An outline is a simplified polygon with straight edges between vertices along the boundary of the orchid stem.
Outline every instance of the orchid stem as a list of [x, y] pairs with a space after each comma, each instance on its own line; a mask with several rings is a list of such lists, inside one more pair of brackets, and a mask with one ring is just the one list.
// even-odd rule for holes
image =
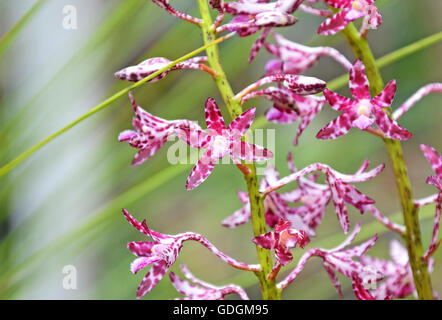
[[[240, 102], [234, 98], [234, 94], [223, 69], [220, 62], [218, 47], [216, 45], [206, 49], [209, 66], [217, 73], [213, 78], [217, 86], [232, 119], [234, 119], [242, 113], [242, 108]], [[250, 172], [244, 175], [247, 183], [248, 191], [250, 202], [253, 229], [255, 237], [256, 236], [266, 233], [266, 227], [264, 214], [263, 199], [260, 194], [258, 181], [254, 164], [245, 164]], [[263, 299], [268, 300], [280, 299], [280, 292], [277, 288], [275, 280], [268, 280], [266, 276], [271, 272], [272, 266], [270, 251], [264, 249], [256, 245], [259, 263], [261, 265], [262, 271], [255, 273], [259, 280]], [[207, 0], [198, 0], [199, 8], [203, 22], [201, 25], [204, 43], [209, 43], [216, 40], [216, 31], [212, 26], [213, 22]]]
[[[403, 236], [405, 240], [416, 289], [419, 299], [432, 300], [433, 298], [431, 280], [429, 276], [427, 263], [422, 261], [423, 249], [418, 212], [418, 208], [414, 205], [410, 181], [404, 159], [401, 143], [397, 140], [382, 138], [385, 144], [393, 167], [396, 182], [400, 197], [406, 231]], [[353, 24], [349, 24], [342, 32], [356, 57], [364, 63], [368, 80], [370, 84], [370, 90], [373, 96], [379, 94], [383, 89], [384, 83], [369, 45], [365, 38], [361, 38]], [[391, 107], [384, 110], [391, 116]]]

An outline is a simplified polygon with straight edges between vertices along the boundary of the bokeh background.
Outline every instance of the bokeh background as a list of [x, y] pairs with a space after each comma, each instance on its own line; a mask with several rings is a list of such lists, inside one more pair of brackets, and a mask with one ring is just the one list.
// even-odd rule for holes
[[[142, 236], [125, 221], [120, 208], [125, 207], [138, 219], [146, 218], [153, 229], [170, 234], [191, 231], [202, 233], [218, 247], [235, 258], [251, 263], [256, 262], [256, 253], [251, 240], [251, 225], [247, 224], [232, 230], [222, 228], [220, 222], [241, 206], [235, 191], [246, 188], [241, 173], [230, 165], [217, 166], [210, 178], [196, 190], [188, 192], [183, 186], [192, 165], [171, 165], [166, 161], [167, 147], [139, 168], [130, 166], [135, 150], [116, 140], [120, 131], [131, 128], [132, 109], [127, 97], [123, 97], [104, 110], [78, 125], [36, 153], [0, 180], [0, 299], [134, 299], [137, 286], [146, 272], [132, 275], [128, 267], [133, 258], [126, 248], [127, 241], [141, 240]], [[202, 45], [199, 28], [175, 19], [147, 0], [47, 0], [22, 28], [0, 61], [0, 159], [2, 165], [128, 84], [112, 77], [115, 71], [150, 57], [161, 56], [174, 59]], [[267, 125], [276, 129], [276, 164], [283, 176], [288, 173], [285, 157], [292, 150], [298, 168], [320, 160], [345, 173], [354, 172], [366, 157], [374, 164], [386, 163], [387, 167], [377, 179], [357, 185], [361, 191], [376, 199], [378, 207], [395, 221], [400, 223], [399, 202], [387, 154], [381, 140], [356, 130], [340, 139], [324, 142], [313, 138], [317, 131], [337, 114], [326, 107], [305, 132], [296, 148], [291, 145], [297, 125]], [[384, 22], [378, 30], [370, 32], [368, 37], [377, 58], [394, 50], [442, 30], [442, 2], [437, 0], [377, 0]], [[203, 102], [209, 96], [221, 101], [215, 86], [205, 72], [175, 71], [161, 81], [137, 88], [134, 93], [139, 105], [157, 115], [169, 119], [186, 118], [203, 121]], [[424, 180], [432, 171], [418, 148], [423, 141], [442, 152], [441, 127], [442, 112], [440, 96], [432, 95], [422, 100], [400, 123], [414, 133], [414, 139], [403, 144], [416, 198], [429, 195], [434, 191]], [[441, 60], [442, 48], [439, 43], [381, 69], [384, 80], [398, 79], [398, 92], [392, 108], [397, 107], [421, 86], [442, 79]], [[199, 244], [186, 243], [178, 261], [172, 269], [179, 273], [178, 264], [184, 262], [197, 277], [219, 285], [233, 282], [244, 286], [252, 299], [261, 297], [254, 275], [241, 272], [226, 265]], [[220, 45], [223, 64], [235, 90], [239, 90], [263, 75], [263, 67], [270, 56], [263, 49], [251, 66], [246, 61], [255, 37], [234, 38]], [[319, 259], [312, 259], [298, 278], [283, 294], [284, 299], [339, 299]], [[329, 45], [338, 48], [353, 62], [353, 57], [342, 36], [320, 37], [314, 34], [322, 19], [298, 12], [299, 21], [295, 26], [279, 30], [291, 40], [310, 45]], [[375, 221], [368, 213], [364, 217], [350, 207], [351, 224], [363, 221], [363, 230], [357, 240], [362, 241], [377, 232], [381, 237], [368, 254], [387, 258], [389, 241], [397, 237]], [[315, 237], [307, 248], [315, 246], [330, 248], [345, 239], [331, 205]], [[36, 2], [27, 0], [0, 0], [0, 34], [5, 34]], [[329, 81], [343, 73], [343, 69], [330, 59], [324, 58], [307, 73]], [[167, 277], [145, 297], [151, 299], [170, 299], [178, 296]], [[71, 4], [77, 8], [78, 27], [75, 31], [62, 29], [62, 8]], [[77, 290], [64, 290], [62, 268], [71, 264], [77, 268]], [[421, 211], [425, 246], [429, 243], [434, 205]], [[439, 249], [432, 278], [435, 289], [442, 293], [442, 254]], [[181, 10], [198, 15], [196, 1], [174, 1]], [[254, 99], [247, 106], [256, 106], [262, 115], [270, 103]], [[349, 280], [341, 278], [346, 299], [354, 299]], [[296, 250], [295, 262], [303, 251]], [[339, 91], [348, 95], [348, 88]]]

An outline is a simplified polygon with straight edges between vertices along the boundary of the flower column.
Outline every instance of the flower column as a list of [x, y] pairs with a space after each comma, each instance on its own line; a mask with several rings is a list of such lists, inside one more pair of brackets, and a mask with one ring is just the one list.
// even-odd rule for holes
[[[218, 47], [216, 45], [206, 49], [209, 66], [215, 71], [214, 80], [227, 107], [231, 118], [234, 119], [242, 113], [242, 108], [239, 101], [234, 98], [234, 94], [220, 63]], [[243, 173], [247, 182], [254, 235], [258, 236], [266, 233], [266, 229], [263, 202], [263, 198], [259, 192], [259, 186], [256, 174], [256, 169], [254, 164], [245, 164], [249, 171]], [[263, 271], [255, 273], [259, 279], [262, 293], [263, 299], [268, 300], [280, 299], [280, 291], [277, 289], [275, 279], [270, 280], [266, 279], [272, 268], [272, 263], [269, 251], [258, 246], [256, 246], [259, 262]], [[207, 0], [198, 0], [198, 3], [202, 19], [201, 27], [205, 44], [209, 43], [216, 40], [216, 34], [211, 17]]]
[[[404, 159], [402, 147], [399, 141], [385, 138], [384, 141], [392, 163], [397, 186], [399, 192], [406, 230], [404, 237], [406, 243], [411, 269], [412, 267], [414, 281], [418, 295], [420, 299], [433, 299], [432, 286], [428, 271], [427, 263], [421, 260], [424, 252], [422, 243], [418, 213], [418, 208], [414, 205], [410, 181]], [[349, 24], [342, 32], [356, 56], [363, 61], [369, 82], [372, 95], [377, 95], [383, 90], [383, 81], [370, 48], [365, 38], [359, 36], [358, 32], [353, 24]], [[387, 112], [391, 113], [391, 109], [388, 107]]]

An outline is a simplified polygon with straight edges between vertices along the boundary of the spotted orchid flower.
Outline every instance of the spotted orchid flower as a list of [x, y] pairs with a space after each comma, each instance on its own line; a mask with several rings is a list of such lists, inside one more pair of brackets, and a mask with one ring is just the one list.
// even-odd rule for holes
[[[254, 97], [252, 93], [262, 86], [271, 83], [276, 83], [291, 91], [291, 93], [299, 95], [309, 95], [322, 92], [327, 85], [324, 81], [317, 78], [299, 75], [287, 74], [273, 74], [265, 76], [259, 80], [251, 84], [236, 94], [234, 98], [239, 101], [242, 101], [245, 96], [249, 95], [247, 99]], [[288, 96], [284, 97], [285, 93], [280, 90], [273, 90], [273, 93], [268, 94], [265, 92], [259, 95], [266, 97], [273, 95], [273, 99], [277, 100], [280, 96], [282, 104]]]
[[349, 183], [352, 183], [366, 181], [375, 177], [383, 170], [384, 166], [383, 164], [369, 171], [365, 171], [366, 167], [352, 175], [343, 174], [338, 172], [325, 164], [318, 163], [314, 163], [281, 179], [275, 181], [267, 188], [260, 190], [262, 194], [266, 195], [294, 181], [299, 181], [300, 178], [316, 171], [324, 173], [326, 177], [326, 182], [330, 190], [338, 219], [341, 227], [346, 235], [350, 227], [349, 223], [348, 212], [346, 207], [346, 203], [350, 204], [356, 208], [363, 214], [367, 208], [366, 206], [374, 203], [374, 200], [363, 194]]
[[[397, 240], [393, 240], [390, 244], [390, 254], [393, 260], [385, 260], [364, 255], [359, 259], [363, 265], [379, 270], [385, 277], [384, 281], [376, 284], [376, 288], [371, 291], [371, 294], [376, 300], [389, 299], [393, 297], [398, 298], [403, 298], [415, 292], [415, 288], [413, 278], [412, 271], [409, 263], [408, 252]], [[428, 269], [431, 274], [433, 268], [433, 259], [430, 259], [428, 265]]]
[[292, 144], [297, 145], [301, 135], [317, 114], [321, 111], [322, 107], [325, 102], [324, 98], [311, 95], [303, 96], [297, 95], [287, 88], [281, 87], [267, 87], [269, 88], [254, 91], [244, 96], [241, 102], [243, 103], [251, 98], [262, 97], [274, 103], [272, 108], [266, 112], [266, 116], [267, 120], [276, 123], [281, 123], [285, 124], [294, 122], [300, 119], [300, 123], [298, 127], [296, 135]]
[[191, 240], [196, 241], [203, 245], [219, 258], [233, 267], [238, 269], [252, 271], [261, 271], [260, 265], [251, 265], [239, 262], [223, 253], [212, 244], [205, 238], [199, 234], [190, 232], [183, 233], [175, 235], [169, 235], [160, 233], [148, 228], [145, 219], [141, 223], [131, 216], [127, 210], [123, 208], [123, 214], [132, 226], [145, 235], [153, 240], [152, 242], [141, 241], [129, 242], [127, 246], [130, 252], [139, 257], [133, 261], [130, 268], [134, 274], [143, 269], [151, 265], [153, 266], [143, 279], [137, 290], [137, 298], [140, 298], [153, 289], [164, 276], [177, 259], [183, 245], [183, 242]]
[[200, 127], [195, 123], [189, 120], [176, 120], [170, 121], [154, 116], [146, 111], [136, 104], [132, 93], [129, 93], [130, 100], [134, 109], [135, 115], [132, 122], [135, 130], [126, 130], [120, 133], [119, 137], [119, 141], [127, 141], [132, 147], [140, 150], [135, 156], [132, 163], [133, 167], [143, 163], [152, 156], [169, 140], [175, 135], [178, 128], [200, 129]]
[[280, 0], [273, 2], [250, 0], [238, 0], [240, 1], [224, 2], [224, 12], [237, 16], [225, 25], [218, 28], [216, 32], [220, 32], [224, 30], [235, 31], [242, 37], [250, 35], [255, 33], [264, 28], [264, 31], [253, 45], [249, 59], [250, 63], [258, 53], [271, 29], [275, 27], [282, 27], [292, 25], [297, 21], [292, 14], [304, 0]]
[[357, 60], [350, 71], [350, 89], [355, 100], [344, 97], [329, 90], [325, 89], [323, 93], [328, 102], [336, 111], [344, 111], [339, 117], [332, 121], [318, 132], [316, 137], [320, 139], [334, 139], [347, 133], [353, 127], [365, 130], [375, 123], [386, 138], [402, 140], [407, 140], [413, 136], [405, 129], [398, 125], [396, 121], [390, 118], [383, 108], [390, 107], [396, 92], [396, 84], [395, 80], [390, 81], [381, 93], [372, 99], [370, 95], [368, 81], [365, 72], [365, 68], [361, 61]]
[[292, 227], [290, 221], [280, 219], [276, 225], [274, 230], [265, 234], [257, 236], [252, 241], [259, 246], [268, 250], [275, 250], [275, 255], [279, 264], [286, 265], [294, 258], [289, 251], [299, 245], [302, 249], [308, 244], [310, 240], [305, 231], [296, 229]]
[[214, 99], [210, 98], [206, 100], [205, 111], [205, 115], [208, 132], [203, 131], [199, 129], [193, 130], [182, 128], [178, 135], [191, 146], [197, 148], [206, 150], [192, 170], [186, 182], [186, 189], [189, 190], [193, 189], [206, 180], [211, 173], [217, 161], [228, 154], [235, 164], [240, 164], [242, 160], [250, 162], [257, 161], [264, 161], [274, 156], [270, 151], [263, 147], [243, 141], [241, 138], [250, 127], [255, 115], [256, 108], [249, 109], [240, 115], [235, 119], [226, 127], [224, 120], [218, 107]]
[[182, 279], [176, 275], [172, 272], [169, 273], [170, 278], [173, 285], [177, 291], [185, 296], [184, 298], [178, 298], [178, 300], [224, 300], [227, 295], [233, 294], [237, 294], [243, 300], [249, 300], [249, 299], [246, 293], [243, 289], [236, 285], [231, 284], [229, 285], [219, 287], [198, 279], [192, 275], [186, 266], [183, 263], [181, 266], [181, 270], [185, 277], [189, 280], [195, 284], [193, 284], [188, 281]]
[[442, 203], [442, 157], [435, 149], [430, 146], [422, 144], [421, 148], [426, 158], [430, 164], [436, 175], [427, 178], [427, 183], [428, 183], [436, 187], [439, 191], [436, 198], [435, 197], [436, 208], [433, 231], [431, 241], [428, 249], [424, 255], [422, 259], [427, 260], [434, 253], [440, 244], [442, 240], [438, 240], [438, 235], [440, 224], [441, 213]]
[[[264, 198], [263, 202], [266, 224], [273, 229], [281, 219], [287, 220], [291, 223], [291, 227], [305, 231], [308, 236], [315, 236], [314, 231], [309, 228], [306, 223], [304, 223], [301, 217], [293, 214], [294, 209], [288, 206], [287, 202], [292, 202], [294, 196], [288, 193], [279, 194], [275, 192], [271, 192]], [[234, 228], [247, 222], [251, 219], [250, 201], [247, 193], [243, 191], [238, 191], [238, 197], [244, 206], [240, 209], [236, 211], [230, 216], [223, 220], [222, 225], [229, 228]], [[261, 188], [269, 187], [269, 182], [279, 178], [279, 175], [273, 166], [269, 164], [265, 171], [265, 175], [260, 184]]]
[[267, 63], [266, 68], [266, 74], [283, 73], [298, 74], [304, 72], [318, 62], [320, 57], [324, 56], [328, 56], [340, 63], [346, 70], [350, 70], [352, 65], [340, 52], [333, 48], [329, 47], [309, 47], [291, 41], [279, 34], [273, 33], [276, 44], [264, 43], [264, 45], [268, 52], [277, 57], [280, 60], [272, 60]]
[[[134, 66], [127, 67], [115, 73], [115, 77], [119, 79], [128, 81], [135, 82], [139, 81], [156, 72], [168, 66], [171, 62], [170, 60], [162, 57], [154, 57], [146, 60]], [[184, 69], [195, 69], [204, 71], [210, 73], [211, 71], [207, 66], [202, 63], [207, 61], [207, 57], [203, 56], [189, 59], [179, 63], [165, 71], [160, 74], [147, 82], [155, 82], [164, 78], [170, 71]]]
[[[382, 273], [377, 269], [372, 268], [368, 268], [360, 262], [366, 253], [375, 243], [377, 239], [377, 235], [357, 246], [346, 249], [353, 241], [360, 231], [360, 224], [358, 223], [354, 230], [344, 242], [338, 246], [332, 249], [326, 249], [316, 248], [310, 249], [302, 256], [297, 265], [284, 280], [280, 282], [277, 286], [281, 290], [288, 286], [297, 276], [303, 269], [305, 265], [312, 257], [316, 256], [322, 259], [324, 267], [338, 292], [342, 297], [342, 292], [340, 283], [334, 271], [336, 271], [342, 274], [346, 277], [350, 279], [357, 277], [364, 282], [370, 283], [381, 280], [383, 277]], [[358, 258], [359, 261], [353, 260], [353, 258]]]
[[332, 35], [342, 30], [351, 22], [360, 18], [364, 18], [360, 32], [361, 36], [365, 36], [368, 29], [376, 29], [382, 22], [382, 18], [378, 10], [374, 4], [375, 0], [326, 0], [327, 4], [335, 8], [343, 9], [331, 17], [326, 19], [319, 27], [317, 33], [323, 35]]

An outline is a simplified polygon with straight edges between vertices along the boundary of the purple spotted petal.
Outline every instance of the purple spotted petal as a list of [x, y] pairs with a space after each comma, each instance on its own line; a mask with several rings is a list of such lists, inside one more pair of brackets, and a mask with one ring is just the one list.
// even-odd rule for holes
[[216, 102], [213, 98], [208, 98], [205, 105], [205, 116], [207, 127], [207, 128], [215, 131], [219, 134], [222, 135], [223, 132], [226, 128], [222, 115]]
[[211, 173], [215, 167], [216, 161], [210, 157], [210, 151], [206, 151], [201, 157], [192, 170], [186, 182], [186, 189], [191, 190], [195, 188], [207, 179], [207, 178]]
[[365, 99], [371, 99], [369, 88], [369, 83], [365, 72], [365, 68], [361, 60], [357, 60], [354, 64], [352, 69], [350, 71], [350, 78], [349, 82], [352, 95], [358, 100]]

